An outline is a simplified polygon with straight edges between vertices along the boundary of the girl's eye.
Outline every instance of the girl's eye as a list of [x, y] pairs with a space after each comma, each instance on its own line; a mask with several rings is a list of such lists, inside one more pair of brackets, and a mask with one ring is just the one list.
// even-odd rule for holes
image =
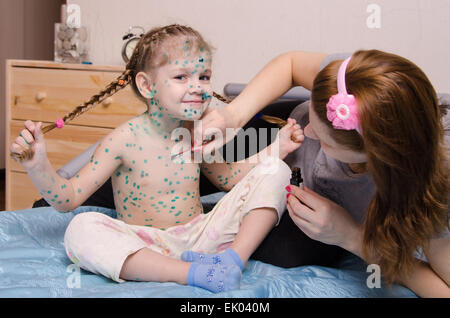
[[186, 76], [184, 75], [178, 75], [180, 76], [176, 76], [175, 79], [181, 80], [185, 80], [186, 78]]
[[208, 75], [204, 75], [200, 77], [200, 80], [207, 81], [208, 81], [210, 80], [210, 76]]

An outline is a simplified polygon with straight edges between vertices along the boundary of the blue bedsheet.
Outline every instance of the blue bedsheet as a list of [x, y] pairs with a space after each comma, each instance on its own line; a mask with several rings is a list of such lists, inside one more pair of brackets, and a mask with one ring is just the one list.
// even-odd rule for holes
[[65, 253], [63, 242], [64, 232], [69, 222], [76, 214], [88, 211], [96, 211], [115, 217], [116, 211], [98, 207], [81, 207], [69, 213], [60, 213], [49, 207], [16, 211], [0, 212], [0, 297], [149, 297], [243, 297], [254, 298], [277, 297], [417, 297], [410, 290], [396, 285], [390, 290], [383, 288], [369, 289], [366, 285], [366, 280], [369, 274], [365, 272], [367, 266], [356, 257], [351, 257], [344, 260], [339, 269], [316, 266], [308, 266], [286, 269], [270, 265], [257, 261], [249, 261], [243, 273], [240, 290], [214, 294], [204, 289], [170, 283], [136, 282], [116, 283], [104, 277], [80, 270], [79, 282], [75, 279], [77, 272]]

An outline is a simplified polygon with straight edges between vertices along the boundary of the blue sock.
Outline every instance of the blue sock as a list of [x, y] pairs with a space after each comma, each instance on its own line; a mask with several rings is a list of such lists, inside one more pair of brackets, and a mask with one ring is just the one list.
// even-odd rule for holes
[[243, 268], [244, 270], [244, 265], [240, 257], [235, 251], [228, 247], [224, 252], [217, 254], [204, 254], [191, 251], [187, 251], [183, 252], [181, 256], [181, 260], [188, 262], [195, 262], [203, 264], [210, 264], [233, 265], [238, 265], [242, 272]]
[[237, 289], [239, 289], [241, 276], [241, 270], [235, 265], [220, 265], [202, 264], [193, 262], [190, 266], [187, 279], [187, 285], [199, 287], [209, 290], [215, 293], [220, 292]]

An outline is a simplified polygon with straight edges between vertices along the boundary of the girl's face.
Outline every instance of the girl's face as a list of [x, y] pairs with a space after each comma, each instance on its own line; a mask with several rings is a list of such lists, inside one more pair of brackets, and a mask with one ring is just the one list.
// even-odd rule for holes
[[205, 52], [191, 53], [182, 52], [176, 56], [172, 56], [164, 65], [159, 67], [149, 74], [146, 74], [148, 82], [148, 88], [141, 92], [145, 98], [149, 98], [151, 110], [155, 110], [170, 118], [181, 120], [199, 120], [212, 99], [212, 91], [210, 83], [211, 73], [211, 63], [210, 54]]
[[320, 141], [321, 148], [326, 155], [344, 163], [362, 163], [367, 161], [366, 155], [362, 152], [351, 150], [342, 145], [338, 144], [332, 137], [333, 129], [332, 129], [326, 125], [319, 119], [312, 106], [312, 102], [310, 102], [309, 111], [309, 124], [305, 127], [304, 132], [305, 136]]

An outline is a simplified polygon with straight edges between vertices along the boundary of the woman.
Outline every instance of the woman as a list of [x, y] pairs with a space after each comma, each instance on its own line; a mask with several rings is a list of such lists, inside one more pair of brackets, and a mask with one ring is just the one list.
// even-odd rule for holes
[[[448, 230], [449, 173], [448, 164], [448, 136], [444, 135], [443, 123], [449, 126], [450, 120], [445, 107], [439, 105], [435, 91], [425, 74], [414, 64], [403, 57], [375, 50], [368, 50], [349, 54], [328, 56], [322, 53], [302, 52], [291, 52], [280, 55], [263, 68], [236, 99], [225, 108], [209, 111], [202, 119], [203, 132], [214, 126], [224, 131], [226, 127], [241, 127], [263, 107], [281, 96], [293, 86], [303, 86], [311, 91], [311, 100], [298, 106], [290, 115], [303, 127], [306, 138], [301, 147], [285, 159], [288, 165], [301, 167], [305, 185], [303, 189], [293, 186], [288, 189], [288, 209], [290, 218], [301, 231], [314, 240], [342, 248], [362, 258], [368, 263], [380, 264], [382, 275], [386, 282], [403, 284], [420, 296], [450, 296], [450, 236]], [[208, 153], [218, 145], [215, 141], [203, 146], [203, 152]], [[421, 249], [425, 253], [422, 261], [415, 256]]]

